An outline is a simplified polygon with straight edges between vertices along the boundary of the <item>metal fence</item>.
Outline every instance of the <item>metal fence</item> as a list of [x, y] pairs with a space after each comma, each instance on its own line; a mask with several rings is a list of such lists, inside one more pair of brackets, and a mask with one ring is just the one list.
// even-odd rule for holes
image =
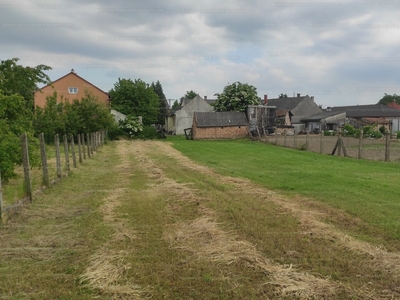
[[289, 135], [287, 134], [266, 136], [262, 138], [265, 142], [281, 146], [299, 149], [324, 154], [329, 154], [340, 155], [358, 159], [364, 159], [382, 161], [400, 161], [400, 140], [392, 137], [391, 135], [387, 135], [379, 139], [365, 138], [360, 135], [360, 138], [352, 137], [344, 137], [340, 135], [336, 136], [325, 136], [323, 134], [303, 134]]

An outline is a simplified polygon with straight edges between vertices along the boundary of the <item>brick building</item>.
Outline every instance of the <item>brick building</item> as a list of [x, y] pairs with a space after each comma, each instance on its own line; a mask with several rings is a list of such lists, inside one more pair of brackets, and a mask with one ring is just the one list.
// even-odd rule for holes
[[71, 72], [40, 89], [34, 93], [34, 100], [35, 106], [45, 107], [46, 103], [46, 99], [48, 96], [52, 96], [55, 91], [57, 94], [57, 102], [63, 101], [72, 103], [72, 101], [76, 99], [80, 100], [81, 98], [85, 96], [85, 91], [90, 91], [96, 98], [97, 96], [99, 102], [103, 104], [109, 106], [110, 104], [109, 94], [105, 92], [78, 75], [77, 75], [72, 68]]
[[193, 119], [192, 135], [193, 139], [231, 139], [242, 138], [248, 136], [249, 132], [248, 126], [249, 124], [247, 119], [245, 113], [241, 112], [195, 112]]

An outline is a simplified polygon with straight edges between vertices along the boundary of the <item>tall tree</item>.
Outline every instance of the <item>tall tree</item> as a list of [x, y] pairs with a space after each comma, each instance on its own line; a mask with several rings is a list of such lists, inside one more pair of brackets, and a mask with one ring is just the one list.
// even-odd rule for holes
[[22, 156], [20, 144], [20, 135], [26, 132], [28, 136], [29, 148], [33, 151], [29, 151], [29, 158], [32, 167], [38, 166], [39, 158], [37, 154], [38, 144], [38, 140], [33, 137], [32, 111], [26, 107], [25, 101], [21, 96], [16, 94], [10, 95], [4, 95], [0, 90], [0, 167], [2, 180], [5, 181], [17, 175], [13, 172], [15, 167], [22, 164]]
[[244, 112], [248, 105], [259, 105], [259, 99], [257, 95], [257, 91], [255, 87], [251, 85], [247, 84], [243, 84], [239, 82], [235, 82], [235, 83], [225, 86], [223, 92], [219, 94], [216, 94], [217, 100], [214, 106], [216, 111], [239, 111]]
[[391, 95], [384, 93], [385, 97], [384, 95], [378, 102], [378, 104], [382, 104], [386, 105], [391, 103], [394, 102], [398, 104], [400, 104], [400, 95], [395, 94]]
[[188, 91], [187, 90], [184, 96], [180, 98], [180, 105], [182, 105], [184, 99], [190, 99], [190, 100], [196, 97], [198, 94], [192, 90]]
[[151, 86], [140, 79], [136, 79], [133, 81], [130, 79], [123, 79], [119, 78], [117, 82], [114, 84], [114, 88], [109, 91], [109, 95], [111, 96], [111, 107], [116, 110], [124, 114], [137, 117], [141, 116], [144, 125], [149, 125], [157, 122], [157, 119], [159, 111], [159, 105], [158, 96], [151, 87]]
[[1, 60], [0, 63], [0, 88], [6, 96], [17, 94], [21, 95], [24, 99], [28, 108], [33, 109], [33, 102], [34, 98], [33, 94], [38, 88], [37, 84], [41, 83], [43, 84], [47, 84], [51, 83], [49, 76], [43, 72], [53, 69], [50, 67], [42, 64], [35, 67], [26, 67], [17, 64], [19, 58], [11, 58], [13, 59]]
[[287, 94], [280, 93], [282, 94], [278, 95], [278, 98], [287, 98], [288, 97]]
[[159, 103], [159, 111], [157, 119], [157, 123], [163, 125], [165, 122], [165, 117], [167, 113], [168, 109], [168, 102], [163, 91], [163, 89], [161, 84], [158, 79], [157, 81], [154, 85], [154, 82], [152, 82], [151, 86], [156, 94], [158, 95]]
[[175, 100], [173, 104], [171, 109], [175, 109], [175, 108], [179, 107], [179, 104], [177, 100]]

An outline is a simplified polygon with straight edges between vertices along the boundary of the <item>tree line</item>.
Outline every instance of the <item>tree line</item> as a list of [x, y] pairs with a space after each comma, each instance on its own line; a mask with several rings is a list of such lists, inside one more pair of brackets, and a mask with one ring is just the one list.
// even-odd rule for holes
[[[76, 135], [105, 130], [109, 131], [111, 136], [115, 138], [130, 132], [129, 121], [121, 124], [116, 123], [110, 111], [110, 107], [101, 104], [93, 94], [87, 91], [82, 99], [74, 99], [66, 101], [55, 92], [47, 98], [46, 104], [43, 108], [34, 106], [34, 92], [40, 89], [38, 85], [51, 85], [51, 80], [45, 72], [51, 70], [51, 66], [41, 65], [31, 67], [18, 64], [19, 58], [0, 60], [0, 163], [1, 181], [7, 181], [16, 176], [14, 169], [22, 163], [22, 156], [20, 144], [20, 135], [26, 132], [30, 149], [39, 149], [38, 134], [43, 133], [48, 143], [52, 142], [55, 134], [63, 135], [68, 134]], [[140, 129], [155, 123], [163, 124], [168, 106], [161, 84], [158, 80], [149, 84], [139, 79], [133, 81], [129, 79], [118, 79], [114, 86], [109, 92], [112, 108], [128, 116], [128, 120], [132, 120], [139, 116], [143, 117]], [[38, 151], [30, 151], [30, 162], [32, 167], [38, 167], [40, 163]]]

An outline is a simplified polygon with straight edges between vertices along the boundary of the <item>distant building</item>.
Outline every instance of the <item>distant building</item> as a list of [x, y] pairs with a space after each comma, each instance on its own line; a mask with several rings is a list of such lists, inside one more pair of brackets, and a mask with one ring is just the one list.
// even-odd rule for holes
[[248, 128], [248, 122], [246, 116], [244, 112], [226, 111], [228, 112], [195, 112], [193, 120], [192, 135], [193, 139], [234, 139], [246, 137], [249, 133]]
[[[322, 112], [323, 111], [314, 101], [314, 97], [306, 95], [307, 96], [302, 96], [298, 93], [296, 97], [276, 98], [272, 99], [268, 99], [267, 95], [264, 96], [263, 104], [269, 106], [275, 106], [277, 110], [285, 110], [290, 112], [289, 116], [291, 119], [291, 126], [293, 126], [296, 132], [305, 131], [305, 124], [300, 120]], [[285, 123], [287, 122], [285, 115]]]
[[71, 72], [40, 89], [34, 93], [34, 100], [35, 106], [41, 107], [43, 108], [46, 104], [46, 99], [48, 96], [52, 96], [54, 92], [57, 92], [57, 101], [67, 102], [71, 102], [76, 99], [80, 100], [81, 98], [85, 96], [85, 90], [90, 91], [96, 98], [97, 96], [99, 102], [103, 104], [109, 106], [110, 104], [109, 94], [102, 90], [76, 74], [72, 68]]
[[196, 112], [209, 112], [213, 111], [213, 107], [209, 104], [202, 98], [198, 94], [195, 98], [191, 99], [184, 99], [181, 106], [173, 110], [167, 115], [165, 123], [165, 130], [169, 133], [180, 135], [184, 135], [184, 129], [192, 127], [194, 114]]

